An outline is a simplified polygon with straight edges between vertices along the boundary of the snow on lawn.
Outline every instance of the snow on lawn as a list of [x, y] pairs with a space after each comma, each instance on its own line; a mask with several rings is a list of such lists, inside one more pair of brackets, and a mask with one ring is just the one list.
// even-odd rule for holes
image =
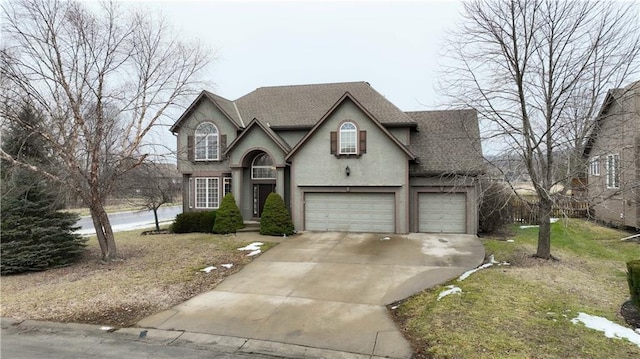
[[591, 315], [579, 312], [577, 317], [571, 320], [574, 325], [581, 321], [586, 327], [604, 332], [605, 336], [609, 338], [617, 338], [621, 339], [624, 338], [637, 345], [640, 347], [640, 335], [631, 329], [612, 322], [605, 318]]
[[462, 292], [462, 290], [460, 288], [453, 285], [449, 285], [445, 287], [449, 289], [447, 289], [440, 292], [438, 296], [437, 301], [439, 301], [444, 297], [454, 293], [461, 294]]
[[[523, 225], [519, 227], [521, 229], [536, 228], [540, 226], [538, 225]], [[560, 218], [550, 218], [550, 223], [556, 223], [559, 219]]]
[[485, 269], [497, 264], [500, 266], [507, 266], [511, 264], [507, 262], [502, 262], [502, 263], [495, 261], [495, 259], [493, 255], [490, 256], [490, 261], [476, 268], [463, 273], [458, 279], [458, 281], [462, 281], [469, 277], [472, 274], [482, 269]]
[[238, 250], [245, 251], [252, 251], [246, 256], [254, 256], [261, 253], [261, 249], [259, 248], [265, 243], [259, 242], [254, 242], [242, 248], [238, 248]]
[[205, 268], [204, 268], [199, 271], [201, 271], [206, 273], [210, 273], [213, 270], [218, 269], [214, 266], [210, 266]]
[[233, 267], [233, 264], [222, 264], [221, 266], [227, 269], [229, 269]]

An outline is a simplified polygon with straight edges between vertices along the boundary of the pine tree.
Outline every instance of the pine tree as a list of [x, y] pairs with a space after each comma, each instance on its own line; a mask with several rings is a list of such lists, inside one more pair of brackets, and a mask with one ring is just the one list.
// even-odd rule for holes
[[[2, 160], [2, 180], [1, 189], [2, 199], [0, 229], [2, 236], [0, 246], [0, 275], [43, 270], [48, 268], [69, 265], [78, 259], [84, 250], [87, 241], [72, 232], [78, 229], [75, 225], [80, 216], [74, 214], [59, 212], [57, 197], [59, 192], [54, 185], [34, 174], [18, 167], [14, 167]], [[20, 114], [21, 121], [12, 125], [3, 136], [2, 148], [13, 156], [33, 165], [44, 166], [49, 162], [48, 153], [44, 141], [33, 133], [32, 128], [41, 124], [41, 120], [34, 109], [26, 104]]]
[[290, 235], [294, 233], [294, 228], [289, 211], [287, 209], [281, 196], [274, 192], [271, 192], [268, 196], [265, 202], [260, 222], [260, 234], [265, 235]]
[[218, 210], [217, 209], [215, 223], [213, 227], [213, 232], [220, 234], [236, 233], [238, 229], [240, 229], [244, 227], [243, 219], [239, 209], [236, 204], [234, 197], [230, 192], [223, 199]]

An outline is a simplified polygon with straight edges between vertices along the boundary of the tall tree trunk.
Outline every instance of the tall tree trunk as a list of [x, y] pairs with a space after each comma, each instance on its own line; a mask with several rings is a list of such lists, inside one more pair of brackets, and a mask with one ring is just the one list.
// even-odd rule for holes
[[99, 205], [92, 206], [90, 210], [97, 237], [101, 250], [101, 258], [105, 261], [110, 261], [118, 259], [115, 240], [108, 216], [102, 205], [98, 204]]
[[547, 259], [551, 259], [551, 242], [550, 221], [552, 206], [552, 199], [542, 196], [538, 205], [539, 230], [536, 257]]
[[156, 231], [160, 231], [158, 216], [157, 210], [158, 212], [158, 207], [155, 207], [154, 205], [153, 210], [155, 221]]

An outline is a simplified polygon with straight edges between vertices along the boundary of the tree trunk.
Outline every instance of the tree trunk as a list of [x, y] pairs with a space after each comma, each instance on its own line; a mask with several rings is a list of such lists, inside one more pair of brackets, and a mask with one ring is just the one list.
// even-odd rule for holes
[[536, 257], [547, 259], [551, 259], [551, 241], [550, 222], [550, 218], [552, 207], [552, 203], [551, 199], [542, 197], [538, 205], [539, 232], [538, 239], [538, 243]]
[[108, 216], [102, 205], [99, 204], [90, 208], [92, 218], [97, 237], [100, 247], [102, 260], [107, 261], [118, 260], [115, 240]]
[[159, 232], [160, 230], [158, 218], [158, 214], [157, 213], [158, 207], [153, 207], [153, 211], [155, 220], [156, 231]]

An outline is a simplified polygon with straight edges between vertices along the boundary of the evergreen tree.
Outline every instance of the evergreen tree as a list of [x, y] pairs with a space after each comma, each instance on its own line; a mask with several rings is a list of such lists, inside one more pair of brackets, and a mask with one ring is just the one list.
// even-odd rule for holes
[[289, 211], [287, 209], [281, 196], [274, 192], [271, 192], [268, 196], [265, 202], [260, 222], [260, 234], [265, 235], [290, 235], [294, 233], [294, 228]]
[[215, 223], [213, 227], [213, 232], [220, 234], [236, 233], [237, 230], [244, 227], [244, 223], [239, 209], [236, 204], [234, 197], [230, 192], [223, 199], [216, 213]]
[[[2, 179], [1, 190], [2, 198], [0, 232], [2, 234], [0, 246], [0, 275], [32, 271], [37, 271], [70, 264], [77, 260], [84, 249], [86, 240], [73, 233], [78, 228], [73, 226], [80, 219], [78, 215], [68, 213], [58, 212], [59, 203], [56, 199], [60, 191], [42, 178], [31, 172], [2, 161]], [[49, 162], [48, 152], [44, 141], [33, 133], [33, 127], [41, 125], [41, 120], [32, 106], [25, 105], [20, 112], [20, 121], [12, 124], [3, 135], [2, 149], [16, 158], [35, 166], [46, 166]]]

